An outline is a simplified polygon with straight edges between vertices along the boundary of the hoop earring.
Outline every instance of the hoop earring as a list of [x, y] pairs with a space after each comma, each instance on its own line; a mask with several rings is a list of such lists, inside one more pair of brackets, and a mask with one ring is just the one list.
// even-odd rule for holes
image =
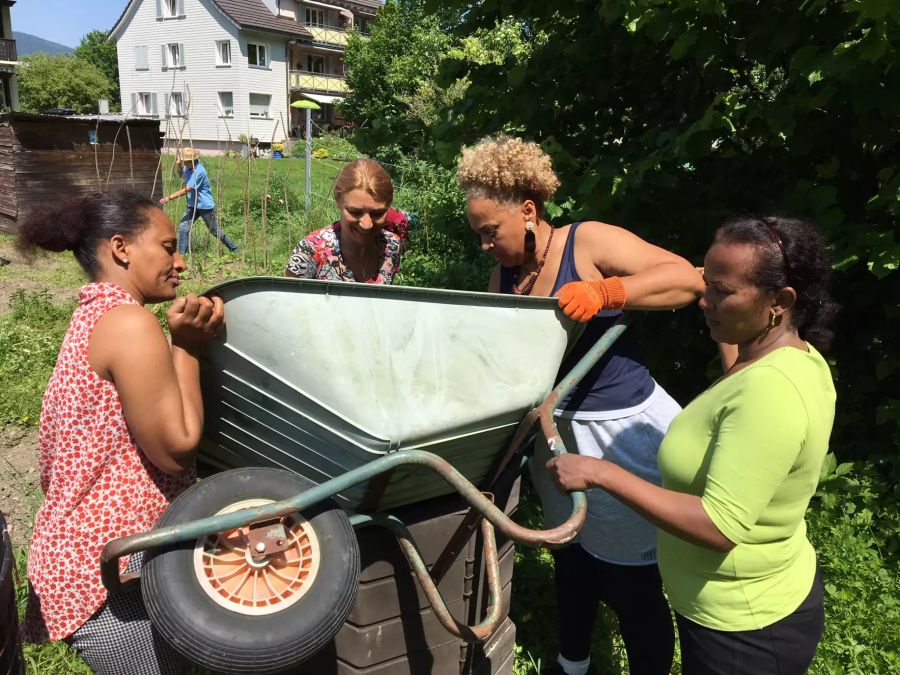
[[525, 225], [526, 229], [524, 237], [524, 247], [526, 252], [530, 255], [534, 254], [536, 249], [536, 236], [534, 232], [535, 225], [533, 221], [527, 221]]

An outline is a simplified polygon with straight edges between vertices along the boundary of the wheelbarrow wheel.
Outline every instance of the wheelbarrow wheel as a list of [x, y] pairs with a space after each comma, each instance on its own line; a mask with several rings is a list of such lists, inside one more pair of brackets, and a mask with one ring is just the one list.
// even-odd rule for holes
[[[149, 616], [161, 635], [192, 662], [222, 673], [270, 673], [284, 671], [313, 655], [335, 636], [352, 608], [359, 582], [359, 551], [355, 534], [346, 515], [333, 501], [328, 500], [281, 519], [283, 537], [277, 541], [282, 550], [260, 557], [254, 550], [246, 528], [223, 532], [181, 544], [149, 551], [142, 569], [142, 591]], [[196, 484], [172, 502], [156, 526], [169, 526], [290, 498], [312, 486], [310, 482], [289, 472], [267, 468], [248, 468], [222, 472]]]

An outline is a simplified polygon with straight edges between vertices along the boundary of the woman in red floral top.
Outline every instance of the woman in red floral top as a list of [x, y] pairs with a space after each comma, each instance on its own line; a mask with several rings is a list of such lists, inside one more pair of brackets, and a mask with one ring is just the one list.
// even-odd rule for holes
[[337, 176], [333, 191], [335, 201], [340, 211], [340, 220], [332, 225], [312, 232], [294, 249], [286, 267], [285, 276], [298, 278], [371, 283], [376, 284], [391, 284], [400, 267], [400, 259], [406, 243], [408, 231], [408, 220], [403, 213], [390, 207], [393, 197], [393, 186], [389, 175], [379, 163], [369, 159], [360, 159], [348, 163]]
[[[203, 416], [196, 346], [210, 339], [224, 325], [222, 300], [189, 296], [175, 299], [184, 262], [178, 253], [174, 225], [153, 201], [129, 192], [90, 195], [59, 207], [34, 213], [21, 226], [18, 243], [21, 249], [72, 250], [91, 281], [79, 291], [79, 299], [43, 400], [39, 440], [41, 484], [46, 499], [37, 514], [27, 570], [31, 589], [23, 631], [27, 641], [66, 640], [98, 674], [175, 673], [182, 669], [178, 655], [154, 633], [143, 606], [139, 587], [108, 597], [99, 577], [99, 554], [109, 540], [150, 529], [172, 499], [194, 482], [194, 452], [201, 435]], [[156, 317], [143, 305], [175, 300], [166, 314], [173, 341], [170, 346]], [[138, 568], [139, 556], [121, 562], [121, 570]]]

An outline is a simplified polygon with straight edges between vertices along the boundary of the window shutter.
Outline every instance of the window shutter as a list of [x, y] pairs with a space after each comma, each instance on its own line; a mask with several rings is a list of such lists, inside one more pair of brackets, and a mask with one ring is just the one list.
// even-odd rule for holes
[[177, 0], [176, 11], [177, 9], [177, 15], [179, 16], [183, 16], [185, 15], [184, 6], [184, 0]]
[[169, 119], [172, 115], [171, 96], [168, 92], [164, 96], [164, 105], [165, 117]]
[[151, 109], [150, 113], [155, 116], [158, 116], [158, 106], [157, 102], [158, 102], [157, 94], [153, 93], [151, 96]]
[[163, 18], [163, 0], [156, 0], [156, 15], [157, 19], [159, 19]]
[[168, 47], [165, 43], [161, 46], [162, 66], [163, 71], [168, 69]]
[[137, 94], [132, 92], [131, 97], [131, 109], [129, 113], [130, 115], [134, 115], [138, 114], [137, 103]]
[[179, 48], [180, 66], [182, 67], [186, 67], [186, 60], [185, 45], [183, 44], [179, 44]]
[[135, 70], [146, 70], [149, 68], [148, 57], [148, 48], [145, 46], [135, 47]]

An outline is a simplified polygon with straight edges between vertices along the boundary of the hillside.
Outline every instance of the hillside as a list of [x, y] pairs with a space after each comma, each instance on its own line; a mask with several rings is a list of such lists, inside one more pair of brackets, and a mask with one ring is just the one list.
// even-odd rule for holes
[[64, 45], [54, 42], [26, 33], [13, 31], [13, 37], [16, 41], [17, 52], [19, 57], [26, 56], [37, 52], [41, 52], [51, 54], [66, 53], [70, 53], [74, 51], [73, 49]]

